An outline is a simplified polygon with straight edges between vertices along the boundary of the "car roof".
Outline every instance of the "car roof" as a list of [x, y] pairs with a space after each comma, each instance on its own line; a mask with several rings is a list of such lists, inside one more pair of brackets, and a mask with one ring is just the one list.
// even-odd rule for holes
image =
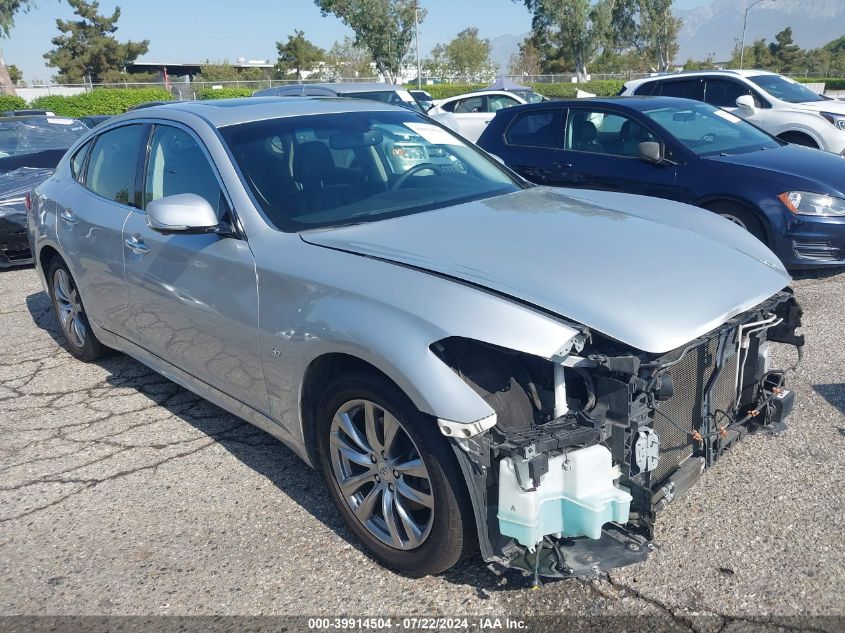
[[626, 85], [638, 85], [655, 81], [660, 80], [692, 77], [706, 75], [713, 75], [731, 77], [750, 77], [762, 75], [776, 75], [778, 74], [770, 71], [751, 69], [725, 69], [721, 70], [717, 69], [701, 70], [674, 73], [667, 73], [653, 76], [631, 81]]
[[77, 121], [76, 118], [58, 115], [28, 114], [24, 115], [19, 115], [0, 117], [0, 122], [9, 121], [17, 123], [29, 121], [47, 121], [49, 122], [58, 120], [65, 121]]
[[442, 99], [441, 104], [457, 99], [461, 99], [469, 97], [482, 96], [501, 95], [514, 97], [515, 96], [519, 98], [517, 91], [501, 90], [480, 90], [466, 93]]
[[130, 111], [114, 119], [125, 120], [160, 116], [168, 119], [167, 113], [176, 111], [190, 113], [204, 119], [213, 126], [219, 128], [242, 123], [278, 118], [324, 114], [377, 111], [407, 111], [406, 109], [370, 100], [335, 97], [291, 97], [270, 96], [266, 97], [249, 97], [230, 99], [190, 101], [176, 101], [161, 105]]
[[615, 96], [611, 97], [597, 97], [581, 98], [559, 99], [517, 106], [500, 110], [497, 114], [535, 110], [542, 110], [557, 107], [583, 106], [594, 105], [626, 108], [632, 110], [641, 111], [653, 108], [666, 107], [683, 107], [693, 105], [697, 107], [701, 106], [702, 102], [694, 100], [665, 96]]
[[318, 83], [296, 84], [281, 87], [288, 88], [300, 88], [304, 89], [311, 88], [318, 88], [330, 90], [336, 93], [346, 93], [365, 92], [382, 91], [386, 92], [400, 90], [405, 90], [403, 86], [391, 84], [374, 82], [347, 82], [343, 83]]

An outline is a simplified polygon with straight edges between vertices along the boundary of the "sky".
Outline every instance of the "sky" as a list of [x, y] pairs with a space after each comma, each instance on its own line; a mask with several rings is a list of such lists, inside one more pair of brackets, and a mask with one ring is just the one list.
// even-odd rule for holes
[[[325, 49], [352, 32], [334, 17], [323, 17], [312, 0], [165, 0], [100, 0], [101, 13], [110, 14], [117, 5], [122, 11], [116, 36], [120, 41], [150, 39], [149, 52], [140, 61], [179, 63], [246, 59], [276, 59], [275, 41], [286, 39], [296, 29], [303, 30], [307, 38]], [[419, 0], [428, 13], [420, 28], [420, 50], [424, 57], [438, 42], [446, 42], [468, 26], [477, 26], [481, 37], [492, 38], [502, 35], [519, 35], [530, 30], [530, 16], [523, 3], [512, 0]], [[0, 41], [5, 63], [17, 65], [27, 81], [39, 80], [48, 81], [56, 71], [44, 66], [43, 53], [52, 48], [51, 39], [58, 34], [55, 19], [71, 19], [74, 15], [68, 4], [59, 0], [36, 0], [36, 8], [17, 16], [9, 39]], [[688, 8], [705, 4], [711, 0], [676, 0], [675, 7]]]

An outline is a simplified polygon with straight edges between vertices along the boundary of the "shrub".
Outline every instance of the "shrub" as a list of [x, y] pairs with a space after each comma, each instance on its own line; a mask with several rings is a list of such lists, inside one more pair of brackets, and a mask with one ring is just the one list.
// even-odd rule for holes
[[210, 100], [245, 97], [250, 97], [253, 92], [253, 88], [226, 87], [218, 89], [213, 89], [209, 87], [205, 87], [198, 90], [196, 94], [198, 99], [203, 100]]
[[26, 104], [25, 100], [18, 96], [12, 95], [0, 95], [0, 112], [10, 110], [26, 109]]
[[56, 95], [50, 95], [39, 97], [32, 101], [30, 107], [49, 110], [59, 115], [73, 117], [77, 117], [93, 115], [113, 115], [122, 113], [131, 106], [151, 101], [166, 101], [172, 99], [170, 94], [165, 88], [131, 88], [109, 89], [104, 88], [72, 96]]
[[825, 83], [825, 90], [834, 90], [838, 91], [845, 90], [845, 78], [824, 78], [802, 77], [800, 78], [796, 77], [795, 80], [801, 83]]
[[[431, 85], [425, 85], [421, 88], [428, 92], [434, 100], [444, 99], [466, 93], [482, 89], [486, 85], [456, 84], [435, 84]], [[416, 84], [407, 86], [409, 90], [417, 89]]]
[[549, 98], [574, 98], [578, 89], [591, 93], [601, 97], [614, 96], [622, 89], [624, 82], [619, 80], [599, 80], [581, 83], [538, 83], [530, 84], [533, 90]]

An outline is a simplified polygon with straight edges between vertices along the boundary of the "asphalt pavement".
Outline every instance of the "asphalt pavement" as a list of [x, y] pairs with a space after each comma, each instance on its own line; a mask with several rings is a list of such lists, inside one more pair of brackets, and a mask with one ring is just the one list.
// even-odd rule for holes
[[[531, 615], [652, 616], [680, 629], [712, 630], [768, 627], [767, 623], [831, 631], [841, 629], [845, 612], [845, 491], [845, 273], [804, 275], [794, 283], [805, 312], [806, 356], [789, 383], [798, 394], [788, 430], [781, 436], [753, 435], [738, 445], [687, 494], [659, 516], [655, 551], [647, 562], [595, 578], [548, 582], [536, 590], [518, 574], [497, 579], [477, 556], [442, 576], [413, 579], [385, 570], [367, 557], [347, 532], [325, 493], [320, 478], [281, 443], [119, 353], [94, 364], [81, 363], [64, 351], [57, 322], [32, 268], [0, 272], [0, 614], [13, 615], [415, 615]], [[787, 349], [778, 356], [788, 364], [794, 352]], [[790, 625], [790, 617], [814, 618]]]

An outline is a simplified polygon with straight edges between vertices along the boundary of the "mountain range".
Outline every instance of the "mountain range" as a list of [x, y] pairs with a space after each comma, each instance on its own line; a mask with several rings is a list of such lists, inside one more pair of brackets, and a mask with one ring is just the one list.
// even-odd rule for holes
[[[749, 10], [745, 41], [747, 46], [756, 39], [763, 38], [773, 42], [775, 34], [791, 25], [795, 43], [802, 48], [817, 48], [845, 34], [845, 0], [766, 0]], [[679, 51], [675, 61], [682, 62], [689, 58], [701, 60], [712, 54], [719, 61], [729, 59], [736, 43], [741, 37], [746, 3], [742, 0], [714, 0], [713, 2], [696, 8], [676, 11], [676, 15], [684, 22], [678, 38]]]

